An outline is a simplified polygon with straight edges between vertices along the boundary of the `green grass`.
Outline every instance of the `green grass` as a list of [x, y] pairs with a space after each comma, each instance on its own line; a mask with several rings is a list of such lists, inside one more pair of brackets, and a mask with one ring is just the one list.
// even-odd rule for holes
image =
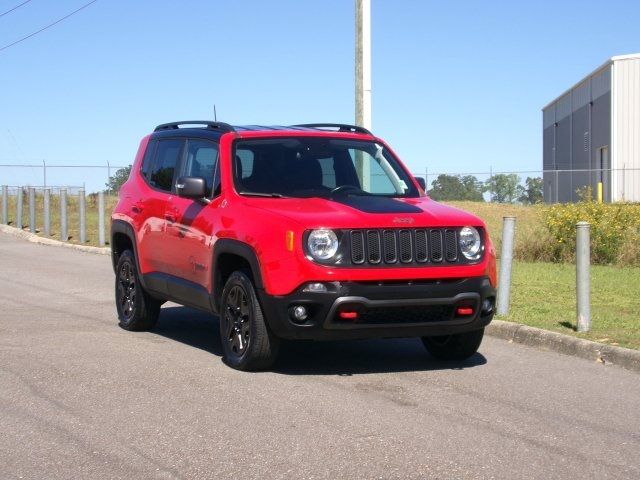
[[640, 349], [640, 295], [638, 295], [640, 282], [640, 267], [591, 266], [591, 306], [592, 332], [580, 334], [575, 331], [576, 315], [575, 265], [567, 264], [535, 263], [515, 262], [513, 268], [510, 314], [504, 320], [541, 328], [604, 343], [636, 349]]

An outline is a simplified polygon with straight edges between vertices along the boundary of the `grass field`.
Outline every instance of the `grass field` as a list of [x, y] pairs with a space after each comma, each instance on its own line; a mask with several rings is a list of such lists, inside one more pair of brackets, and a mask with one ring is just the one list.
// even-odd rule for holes
[[604, 266], [591, 266], [591, 303], [592, 331], [584, 334], [575, 332], [576, 316], [575, 266], [568, 264], [534, 263], [515, 262], [513, 268], [510, 314], [501, 319], [558, 332], [613, 345], [619, 345], [629, 348], [640, 349], [640, 268]]
[[[592, 332], [579, 335], [574, 329], [576, 318], [575, 266], [571, 264], [561, 264], [517, 261], [514, 265], [511, 310], [505, 320], [542, 328], [605, 343], [640, 349], [640, 267], [592, 266]], [[517, 216], [516, 239], [516, 248], [521, 249], [526, 245], [547, 241], [541, 219], [542, 206], [505, 205], [474, 202], [450, 202], [453, 206], [473, 212], [485, 220], [498, 251], [500, 252], [503, 216]], [[96, 196], [87, 196], [87, 245], [98, 245], [98, 223], [97, 200]], [[70, 243], [79, 243], [79, 218], [77, 197], [68, 196]], [[52, 196], [52, 238], [59, 238], [60, 226], [60, 209], [58, 197]], [[108, 241], [109, 215], [118, 199], [114, 196], [106, 197], [106, 229]], [[43, 200], [41, 196], [37, 200], [37, 229], [42, 230], [42, 210]], [[15, 197], [12, 198], [9, 210], [10, 218], [15, 226]], [[23, 223], [28, 230], [28, 204], [25, 197]], [[528, 258], [525, 254], [516, 254], [516, 258]]]

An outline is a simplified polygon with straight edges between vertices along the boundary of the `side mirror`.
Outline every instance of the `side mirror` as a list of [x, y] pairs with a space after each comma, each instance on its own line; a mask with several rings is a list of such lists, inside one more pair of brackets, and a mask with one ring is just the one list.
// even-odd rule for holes
[[417, 182], [420, 186], [425, 192], [427, 191], [425, 178], [420, 177], [414, 177]]
[[195, 177], [183, 176], [178, 178], [176, 185], [176, 192], [178, 196], [186, 198], [197, 199], [203, 199], [206, 195], [206, 182], [204, 178], [200, 177]]

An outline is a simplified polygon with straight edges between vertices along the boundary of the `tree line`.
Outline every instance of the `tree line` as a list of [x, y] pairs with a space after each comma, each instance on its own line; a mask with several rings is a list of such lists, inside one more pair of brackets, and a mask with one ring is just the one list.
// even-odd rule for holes
[[472, 175], [454, 175], [440, 174], [432, 183], [428, 193], [431, 198], [438, 201], [462, 200], [473, 201], [485, 201], [484, 193], [488, 193], [489, 201], [500, 203], [513, 203], [534, 204], [543, 202], [543, 180], [539, 177], [527, 177], [523, 186], [519, 176], [515, 174], [494, 174], [486, 181], [481, 181]]

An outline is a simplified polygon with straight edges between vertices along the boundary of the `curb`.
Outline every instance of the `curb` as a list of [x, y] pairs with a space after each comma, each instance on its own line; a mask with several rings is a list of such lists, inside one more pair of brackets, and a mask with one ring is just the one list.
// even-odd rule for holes
[[505, 321], [494, 320], [486, 328], [486, 333], [491, 336], [518, 343], [598, 362], [604, 364], [617, 365], [629, 370], [640, 372], [640, 351], [608, 345], [554, 332]]
[[15, 237], [24, 239], [32, 243], [68, 248], [94, 254], [109, 255], [111, 254], [110, 248], [105, 248], [81, 245], [72, 244], [52, 239], [41, 237], [35, 234], [13, 227], [6, 225], [0, 225], [0, 232], [6, 233]]

